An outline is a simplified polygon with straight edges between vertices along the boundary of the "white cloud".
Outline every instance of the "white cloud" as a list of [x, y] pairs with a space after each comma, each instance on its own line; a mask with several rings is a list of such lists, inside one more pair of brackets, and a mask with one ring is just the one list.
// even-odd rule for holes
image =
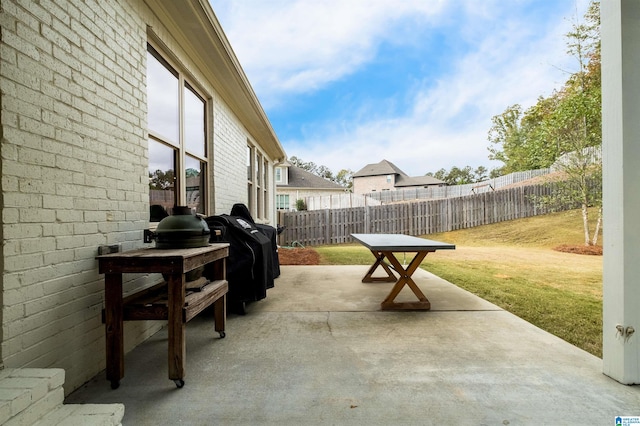
[[301, 158], [311, 159], [318, 164], [327, 164], [334, 169], [349, 168], [355, 171], [367, 164], [389, 159], [410, 175], [419, 175], [442, 168], [448, 169], [453, 166], [498, 166], [489, 162], [487, 149], [489, 145], [486, 136], [491, 124], [491, 117], [502, 112], [510, 105], [520, 102], [525, 108], [534, 104], [539, 95], [548, 95], [567, 78], [556, 67], [567, 67], [562, 36], [566, 31], [567, 23], [561, 20], [543, 39], [529, 39], [513, 36], [518, 33], [511, 27], [522, 23], [515, 22], [483, 40], [476, 50], [461, 58], [452, 66], [452, 72], [417, 94], [411, 115], [397, 119], [358, 123], [349, 134], [328, 134], [321, 132], [316, 143], [308, 141], [300, 145], [292, 144], [292, 151]]
[[284, 94], [309, 92], [352, 72], [375, 56], [377, 47], [384, 40], [397, 41], [410, 38], [398, 37], [408, 20], [422, 19], [427, 20], [435, 17], [444, 5], [445, 1], [404, 0], [400, 1], [378, 0], [325, 0], [321, 1], [293, 0], [266, 1], [250, 0], [227, 2], [220, 0], [211, 0], [214, 10], [221, 18], [225, 32], [262, 102], [269, 105]]
[[[288, 154], [329, 167], [335, 171], [345, 168], [356, 170], [386, 158], [412, 176], [442, 168], [489, 165], [486, 136], [491, 124], [491, 117], [504, 111], [510, 104], [519, 103], [526, 108], [534, 104], [539, 95], [548, 95], [567, 78], [559, 69], [568, 67], [563, 36], [571, 26], [566, 16], [549, 16], [540, 22], [531, 22], [528, 16], [514, 14], [508, 9], [524, 2], [484, 1], [392, 1], [386, 0], [264, 1], [256, 0], [224, 3], [220, 0], [211, 0], [215, 9], [225, 16], [224, 27], [264, 106], [272, 105], [292, 94], [316, 90], [357, 70], [374, 57], [381, 42], [417, 43], [411, 35], [424, 34], [428, 26], [449, 25], [464, 39], [466, 51], [457, 52], [448, 69], [434, 81], [418, 81], [415, 93], [397, 95], [409, 99], [413, 106], [405, 116], [380, 116], [386, 107], [379, 104], [373, 119], [371, 105], [363, 105], [357, 121], [306, 124], [304, 141], [282, 141]], [[587, 0], [580, 0], [577, 9], [579, 17], [585, 9]], [[566, 13], [575, 12], [572, 6]]]

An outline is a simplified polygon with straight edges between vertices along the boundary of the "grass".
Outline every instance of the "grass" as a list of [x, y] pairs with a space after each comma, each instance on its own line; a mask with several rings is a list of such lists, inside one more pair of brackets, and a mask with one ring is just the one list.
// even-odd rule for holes
[[[456, 250], [435, 252], [426, 257], [421, 266], [444, 279], [485, 299], [547, 331], [597, 356], [602, 357], [602, 257], [558, 252], [552, 248], [564, 244], [583, 245], [582, 219], [579, 211], [570, 211], [426, 236], [427, 238], [456, 244]], [[372, 264], [372, 255], [366, 248], [358, 245], [318, 246], [322, 264]]]

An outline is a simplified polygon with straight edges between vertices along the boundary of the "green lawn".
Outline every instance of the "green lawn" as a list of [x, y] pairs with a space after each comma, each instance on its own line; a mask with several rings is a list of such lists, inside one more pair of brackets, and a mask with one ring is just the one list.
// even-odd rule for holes
[[[583, 244], [582, 219], [579, 211], [569, 211], [445, 233], [428, 235], [427, 238], [456, 244], [456, 250], [435, 252], [426, 257], [421, 267], [505, 309], [547, 331], [597, 356], [602, 357], [602, 257], [563, 253], [553, 250], [556, 246], [564, 244]], [[317, 246], [323, 264], [371, 264], [373, 259], [371, 253], [360, 245]]]

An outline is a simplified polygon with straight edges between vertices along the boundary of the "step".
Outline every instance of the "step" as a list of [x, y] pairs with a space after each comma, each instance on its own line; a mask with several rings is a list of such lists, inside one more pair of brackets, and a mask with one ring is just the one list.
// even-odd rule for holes
[[44, 369], [38, 368], [7, 368], [0, 371], [0, 424], [7, 426], [48, 426], [52, 425], [89, 426], [117, 426], [121, 424], [124, 413], [124, 404], [75, 404], [63, 405], [65, 373], [63, 369], [55, 368]]
[[34, 424], [34, 426], [46, 426], [61, 425], [68, 426], [121, 426], [124, 413], [124, 404], [65, 404], [48, 413], [44, 417]]
[[36, 421], [46, 413], [61, 405], [64, 399], [64, 392], [63, 387], [65, 374], [63, 369], [9, 368], [0, 371], [0, 424], [12, 425], [31, 424]]

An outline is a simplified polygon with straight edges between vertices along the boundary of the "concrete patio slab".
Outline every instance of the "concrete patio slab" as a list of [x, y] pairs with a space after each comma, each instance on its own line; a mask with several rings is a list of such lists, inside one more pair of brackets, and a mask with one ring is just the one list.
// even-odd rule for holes
[[185, 388], [179, 389], [167, 378], [167, 331], [161, 331], [126, 356], [125, 376], [119, 389], [112, 391], [103, 373], [66, 398], [68, 403], [99, 403], [120, 402], [125, 404], [124, 425], [259, 425], [351, 425], [430, 424], [523, 425], [559, 424], [574, 425], [613, 425], [616, 415], [640, 415], [640, 387], [622, 385], [602, 374], [601, 360], [425, 271], [417, 271], [414, 279], [432, 303], [432, 311], [380, 311], [380, 302], [393, 284], [362, 284], [360, 280], [368, 268], [361, 266], [282, 266], [282, 274], [265, 300], [249, 305], [246, 316], [229, 316], [226, 339], [216, 337], [209, 314], [199, 315], [187, 326], [187, 372]]
[[[373, 283], [362, 283], [361, 281], [368, 268], [361, 266], [320, 266], [287, 266], [285, 274], [276, 280], [276, 286], [268, 292], [267, 303], [257, 303], [253, 309], [259, 311], [376, 311], [380, 310], [380, 304], [392, 289], [394, 283], [377, 282]], [[499, 310], [500, 308], [458, 287], [453, 285], [422, 269], [417, 269], [412, 278], [430, 301], [432, 311], [465, 310]], [[416, 297], [406, 285], [395, 301], [418, 301]]]

